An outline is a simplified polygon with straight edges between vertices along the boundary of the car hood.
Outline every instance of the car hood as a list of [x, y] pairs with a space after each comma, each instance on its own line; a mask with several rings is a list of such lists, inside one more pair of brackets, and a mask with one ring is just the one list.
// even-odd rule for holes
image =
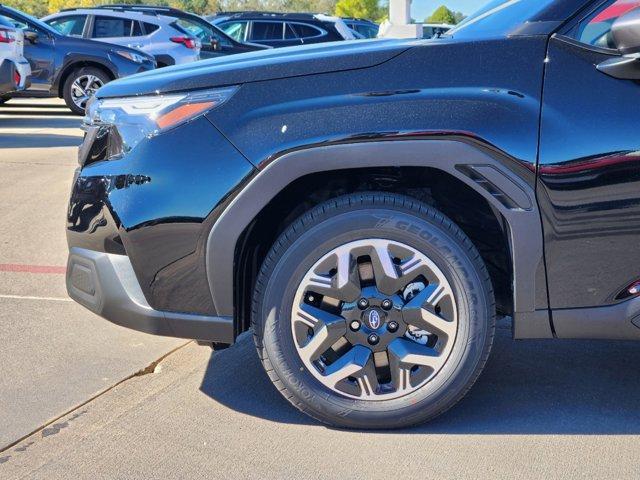
[[360, 40], [354, 41], [335, 42], [257, 51], [205, 60], [185, 65], [174, 66], [147, 72], [111, 82], [100, 89], [96, 95], [100, 98], [154, 94], [240, 84], [245, 83], [371, 67], [387, 61], [413, 46], [414, 40]]

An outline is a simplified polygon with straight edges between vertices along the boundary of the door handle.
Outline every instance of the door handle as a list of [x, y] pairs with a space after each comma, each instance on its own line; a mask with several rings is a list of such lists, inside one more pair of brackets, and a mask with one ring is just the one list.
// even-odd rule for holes
[[603, 73], [615, 78], [627, 80], [640, 80], [640, 54], [633, 54], [631, 55], [626, 55], [618, 56], [606, 60], [597, 65], [596, 68]]

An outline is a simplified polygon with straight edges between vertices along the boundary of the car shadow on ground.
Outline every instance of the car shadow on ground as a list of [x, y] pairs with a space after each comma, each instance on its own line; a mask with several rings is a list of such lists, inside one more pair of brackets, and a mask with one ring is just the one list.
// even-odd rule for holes
[[82, 133], [80, 129], [81, 118], [73, 114], [64, 104], [48, 103], [27, 103], [23, 100], [14, 99], [0, 107], [0, 148], [14, 149], [25, 148], [39, 148], [77, 146], [82, 142]]
[[[405, 430], [406, 434], [594, 434], [640, 434], [640, 410], [637, 405], [640, 394], [640, 375], [635, 367], [640, 363], [640, 350], [635, 342], [578, 341], [559, 340], [512, 341], [509, 325], [502, 323], [498, 329], [492, 354], [484, 372], [466, 397], [447, 413], [427, 424]], [[213, 399], [239, 412], [278, 422], [301, 424], [315, 423], [298, 412], [282, 398], [265, 374], [257, 357], [251, 336], [244, 334], [233, 347], [212, 354], [200, 389]]]

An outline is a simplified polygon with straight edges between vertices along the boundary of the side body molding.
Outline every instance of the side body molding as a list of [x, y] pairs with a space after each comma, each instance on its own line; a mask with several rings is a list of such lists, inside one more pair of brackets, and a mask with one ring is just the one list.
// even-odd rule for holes
[[319, 146], [290, 152], [274, 159], [246, 185], [212, 226], [207, 242], [207, 274], [217, 315], [232, 316], [234, 312], [233, 295], [234, 255], [237, 242], [244, 230], [266, 204], [291, 182], [300, 177], [317, 172], [347, 169], [377, 167], [431, 167], [449, 173], [480, 193], [505, 218], [508, 225], [513, 268], [514, 334], [515, 338], [552, 338], [552, 333], [547, 305], [536, 305], [536, 298], [547, 297], [543, 258], [543, 239], [540, 218], [531, 181], [527, 182], [514, 172], [519, 169], [532, 180], [534, 173], [515, 161], [464, 138], [448, 137], [443, 139], [379, 141]]

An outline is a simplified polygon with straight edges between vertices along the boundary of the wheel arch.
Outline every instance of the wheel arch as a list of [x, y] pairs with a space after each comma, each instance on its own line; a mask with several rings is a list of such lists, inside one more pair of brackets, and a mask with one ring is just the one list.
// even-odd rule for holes
[[66, 61], [64, 66], [62, 67], [54, 84], [52, 90], [56, 92], [59, 98], [63, 98], [63, 90], [65, 82], [69, 75], [78, 68], [89, 67], [97, 68], [105, 72], [110, 78], [110, 80], [114, 80], [117, 76], [115, 73], [115, 67], [100, 59], [96, 59], [92, 57], [72, 57]]
[[[552, 336], [546, 300], [546, 281], [544, 269], [542, 229], [534, 191], [535, 173], [522, 164], [487, 145], [462, 137], [441, 139], [366, 142], [319, 146], [292, 151], [265, 162], [260, 171], [244, 187], [215, 222], [209, 234], [206, 247], [206, 265], [210, 288], [217, 314], [233, 316], [236, 320], [236, 333], [243, 331], [247, 325], [239, 294], [252, 292], [250, 282], [242, 273], [248, 268], [259, 268], [259, 258], [246, 255], [247, 241], [261, 214], [283, 192], [302, 179], [311, 178], [316, 184], [323, 185], [328, 176], [347, 178], [351, 175], [367, 175], [383, 172], [421, 171], [428, 175], [443, 175], [454, 180], [483, 199], [496, 216], [496, 220], [504, 223], [511, 273], [511, 306], [514, 322], [514, 335], [518, 338], [546, 338]], [[289, 205], [285, 214], [294, 217], [303, 212]], [[412, 196], [420, 196], [412, 192], [400, 192]], [[428, 203], [430, 198], [417, 198]]]

